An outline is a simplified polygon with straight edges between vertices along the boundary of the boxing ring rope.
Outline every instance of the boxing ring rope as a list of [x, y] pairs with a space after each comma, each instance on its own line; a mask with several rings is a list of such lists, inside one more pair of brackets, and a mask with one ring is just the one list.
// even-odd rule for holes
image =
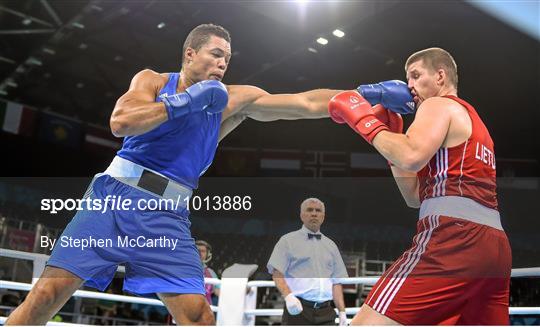
[[[351, 278], [346, 278], [340, 279], [341, 284], [345, 285], [356, 284], [360, 284], [372, 286], [378, 281], [379, 277], [355, 277]], [[520, 268], [512, 269], [511, 277], [540, 277], [540, 267], [535, 267], [531, 268]], [[264, 316], [281, 316], [283, 313], [283, 309], [253, 309], [251, 310], [245, 310], [245, 315]], [[540, 307], [509, 307], [509, 315], [521, 315], [540, 314]], [[248, 281], [248, 287], [258, 288], [259, 287], [275, 287], [275, 283], [272, 281]], [[355, 308], [346, 308], [346, 315], [354, 315], [361, 309], [357, 307]]]
[[[94, 326], [92, 325], [88, 325], [72, 323], [57, 322], [51, 321], [47, 323], [47, 326]], [[6, 320], [7, 320], [7, 317], [0, 317], [0, 324], [4, 325]]]
[[[30, 253], [0, 248], [0, 257], [8, 257], [18, 259], [29, 260], [34, 263], [32, 283], [25, 283], [0, 280], [0, 289], [8, 289], [22, 291], [30, 291], [45, 265], [48, 256], [43, 254]], [[161, 306], [165, 306], [160, 300], [90, 291], [78, 290], [72, 295], [75, 297], [108, 300], [122, 302]], [[256, 304], [252, 301], [250, 305], [245, 305], [241, 313], [245, 317], [253, 324], [255, 316], [281, 316], [283, 313], [283, 309], [255, 309]], [[257, 289], [261, 287], [275, 287], [274, 281], [248, 281], [245, 276], [248, 292], [245, 297], [256, 298]], [[530, 268], [522, 268], [512, 269], [511, 277], [540, 277], [540, 267], [534, 267]], [[374, 285], [380, 277], [354, 277], [352, 278], [344, 278], [340, 280], [342, 284], [353, 284]], [[509, 315], [540, 315], [540, 307], [509, 307]], [[227, 282], [227, 279], [232, 280], [237, 278], [225, 278], [222, 280], [214, 278], [205, 278], [205, 283], [213, 285], [221, 285]], [[355, 315], [359, 310], [358, 306], [353, 308], [346, 308], [347, 315]], [[81, 325], [79, 324], [74, 324], [54, 322], [49, 322], [48, 325], [64, 326]], [[210, 306], [213, 312], [219, 312], [219, 306]], [[6, 317], [0, 317], [0, 324], [5, 323]], [[245, 293], [245, 288], [238, 291]], [[123, 267], [120, 267], [119, 271], [123, 271]], [[224, 314], [223, 309], [220, 313]]]

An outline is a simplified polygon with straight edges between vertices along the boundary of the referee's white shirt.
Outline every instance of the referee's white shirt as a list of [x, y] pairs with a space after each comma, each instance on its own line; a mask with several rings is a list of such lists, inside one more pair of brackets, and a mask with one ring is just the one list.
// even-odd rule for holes
[[[330, 239], [320, 232], [314, 233], [309, 230], [303, 225], [301, 229], [289, 233], [282, 236], [275, 246], [267, 266], [270, 275], [276, 270], [280, 271], [284, 276], [287, 284], [293, 294], [306, 300], [311, 301], [320, 302], [327, 301], [332, 299], [332, 285], [340, 283], [340, 278], [346, 278], [348, 275], [341, 255], [335, 243]], [[321, 234], [321, 239], [319, 240], [314, 237], [309, 239], [308, 234]]]

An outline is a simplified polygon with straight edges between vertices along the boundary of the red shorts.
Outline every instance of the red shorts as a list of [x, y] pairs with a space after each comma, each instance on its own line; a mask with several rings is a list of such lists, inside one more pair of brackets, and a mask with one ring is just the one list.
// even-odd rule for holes
[[511, 270], [511, 252], [508, 240], [504, 231], [491, 227], [462, 219], [436, 215], [425, 217], [418, 221], [417, 232], [411, 248], [403, 253], [383, 275], [373, 288], [365, 302], [371, 308], [397, 322], [406, 325], [448, 325], [452, 324], [465, 325], [507, 325], [509, 321], [509, 286]]

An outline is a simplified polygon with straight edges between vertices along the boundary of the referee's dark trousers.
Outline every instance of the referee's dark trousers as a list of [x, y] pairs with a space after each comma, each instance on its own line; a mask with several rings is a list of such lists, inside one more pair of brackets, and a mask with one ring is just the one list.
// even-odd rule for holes
[[298, 297], [302, 304], [303, 310], [299, 315], [291, 315], [285, 306], [282, 318], [282, 325], [336, 325], [335, 320], [337, 316], [335, 311], [332, 305], [332, 301], [320, 302], [308, 301]]

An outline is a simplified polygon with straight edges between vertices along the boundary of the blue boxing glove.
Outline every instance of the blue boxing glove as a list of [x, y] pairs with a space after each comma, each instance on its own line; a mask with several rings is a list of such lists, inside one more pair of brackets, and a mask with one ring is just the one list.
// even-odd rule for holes
[[413, 113], [416, 108], [412, 95], [406, 83], [399, 80], [392, 80], [390, 81], [386, 81], [375, 84], [360, 85], [357, 89], [360, 94], [373, 106], [377, 104], [381, 104], [384, 107], [394, 112], [404, 115]]
[[162, 97], [160, 98], [165, 105], [169, 120], [177, 118], [186, 115], [198, 112], [205, 111], [212, 114], [222, 112], [225, 108], [228, 102], [228, 93], [224, 84], [215, 80], [206, 80], [197, 83], [187, 88], [184, 92]]

